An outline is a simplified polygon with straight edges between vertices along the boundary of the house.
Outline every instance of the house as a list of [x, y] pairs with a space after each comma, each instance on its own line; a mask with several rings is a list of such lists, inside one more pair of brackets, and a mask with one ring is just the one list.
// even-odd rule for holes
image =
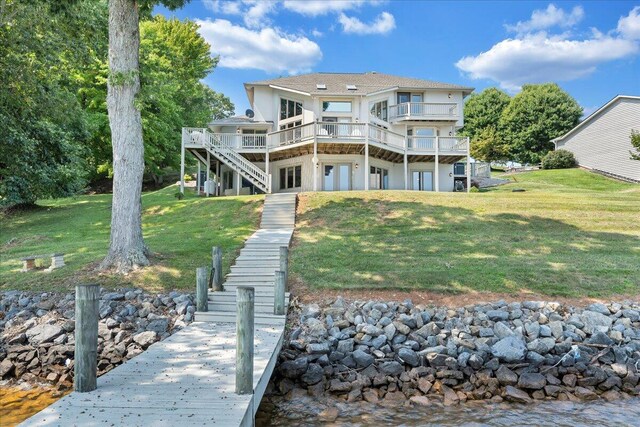
[[184, 176], [184, 155], [188, 152], [194, 155], [204, 167], [206, 174], [205, 193], [219, 195], [306, 191], [385, 190], [448, 191], [469, 189], [469, 140], [456, 134], [463, 124], [463, 99], [474, 90], [470, 87], [372, 72], [362, 73], [314, 73], [253, 82], [243, 84], [251, 107], [244, 115], [212, 121], [207, 129], [184, 128], [182, 135], [182, 176]]
[[640, 131], [640, 96], [631, 96], [619, 95], [593, 113], [564, 135], [552, 140], [555, 145], [555, 149], [564, 149], [572, 152], [580, 166], [618, 178], [631, 181], [640, 182], [640, 161], [630, 159], [630, 151], [634, 149], [630, 141], [631, 130]]

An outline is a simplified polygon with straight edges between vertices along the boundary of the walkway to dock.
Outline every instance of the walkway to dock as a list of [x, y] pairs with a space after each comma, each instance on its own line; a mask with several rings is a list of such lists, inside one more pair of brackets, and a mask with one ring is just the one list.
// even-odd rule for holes
[[[247, 242], [226, 280], [223, 292], [211, 292], [209, 304], [210, 312], [196, 313], [196, 321], [165, 340], [152, 345], [146, 351], [99, 378], [97, 390], [87, 393], [72, 393], [24, 422], [22, 426], [109, 426], [113, 425], [142, 426], [216, 425], [225, 426], [252, 426], [256, 412], [272, 373], [283, 341], [286, 316], [273, 316], [274, 274], [279, 268], [279, 260], [276, 256], [280, 246], [289, 244], [295, 219], [295, 194], [289, 195], [270, 195], [266, 197], [261, 227]], [[235, 395], [235, 365], [236, 347], [235, 288], [242, 285], [256, 288], [254, 355], [254, 395]]]

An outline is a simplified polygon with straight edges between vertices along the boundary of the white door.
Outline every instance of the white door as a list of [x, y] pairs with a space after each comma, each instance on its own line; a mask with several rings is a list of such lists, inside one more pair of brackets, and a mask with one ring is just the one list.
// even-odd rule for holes
[[326, 191], [347, 191], [351, 189], [351, 164], [339, 164], [331, 165], [325, 164], [323, 167], [324, 174], [323, 181], [323, 189]]
[[334, 170], [334, 165], [324, 165], [324, 178], [323, 187], [325, 191], [333, 191], [334, 189], [334, 179], [335, 181], [334, 175], [335, 177]]
[[412, 186], [413, 190], [420, 191], [433, 191], [433, 171], [412, 171]]

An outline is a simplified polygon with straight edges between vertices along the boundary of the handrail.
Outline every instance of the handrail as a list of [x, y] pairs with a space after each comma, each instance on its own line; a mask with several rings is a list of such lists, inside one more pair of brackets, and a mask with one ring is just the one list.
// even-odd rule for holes
[[277, 131], [267, 134], [268, 147], [276, 147], [293, 144], [299, 142], [301, 142], [313, 138], [314, 122]]
[[442, 151], [467, 151], [467, 147], [468, 139], [467, 137], [443, 136], [445, 137], [438, 137], [439, 143], [439, 149]]
[[407, 102], [389, 106], [389, 114], [390, 118], [426, 117], [441, 118], [458, 118], [458, 103], [411, 102]]

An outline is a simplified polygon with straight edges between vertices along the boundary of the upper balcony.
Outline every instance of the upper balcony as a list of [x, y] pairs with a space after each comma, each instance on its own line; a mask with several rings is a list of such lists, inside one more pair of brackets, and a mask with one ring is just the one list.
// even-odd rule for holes
[[459, 109], [457, 103], [437, 103], [415, 102], [407, 102], [389, 106], [389, 121], [396, 122], [414, 120], [443, 121], [457, 121], [461, 118]]

